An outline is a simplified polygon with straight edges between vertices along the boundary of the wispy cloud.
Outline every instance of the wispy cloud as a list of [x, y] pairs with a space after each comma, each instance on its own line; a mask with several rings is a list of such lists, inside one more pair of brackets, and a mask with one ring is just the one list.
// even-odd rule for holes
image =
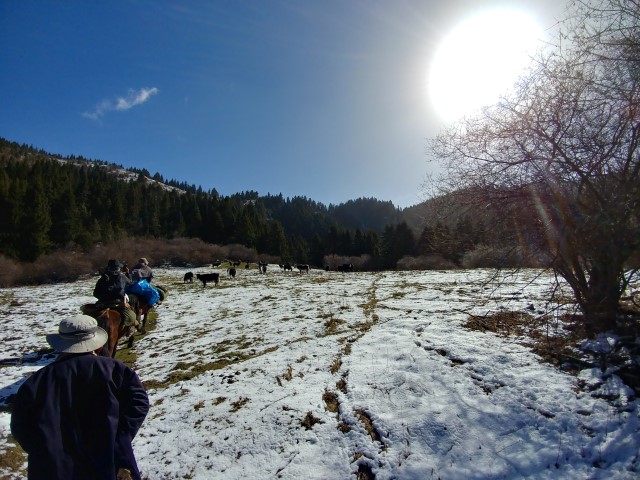
[[83, 112], [81, 116], [94, 120], [98, 120], [111, 111], [125, 111], [130, 109], [135, 106], [140, 105], [146, 102], [154, 95], [158, 94], [159, 90], [155, 87], [150, 88], [142, 88], [138, 90], [130, 89], [125, 97], [120, 97], [114, 100], [104, 100], [97, 104], [93, 111]]

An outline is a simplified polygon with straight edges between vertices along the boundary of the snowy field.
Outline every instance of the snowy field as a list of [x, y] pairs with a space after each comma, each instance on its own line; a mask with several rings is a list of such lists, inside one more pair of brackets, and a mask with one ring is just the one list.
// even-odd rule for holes
[[[637, 479], [640, 475], [640, 424], [638, 402], [615, 375], [604, 378], [599, 370], [584, 370], [575, 377], [543, 362], [516, 338], [464, 329], [468, 314], [482, 315], [499, 309], [543, 312], [551, 279], [526, 270], [498, 289], [487, 283], [489, 271], [350, 273], [312, 271], [308, 274], [285, 272], [270, 264], [267, 272], [239, 270], [237, 278], [231, 280], [222, 269], [220, 286], [182, 283], [186, 269], [155, 269], [156, 283], [170, 288], [169, 298], [157, 308], [156, 327], [122, 354], [137, 354], [134, 367], [147, 388], [152, 407], [133, 445], [145, 479], [452, 479]], [[0, 457], [16, 450], [9, 435], [9, 401], [26, 375], [51, 361], [44, 335], [56, 331], [60, 318], [78, 312], [81, 304], [91, 302], [95, 277], [71, 284], [0, 290], [0, 360]], [[0, 478], [25, 478], [25, 470], [3, 468]], [[197, 274], [216, 269], [190, 269]]]

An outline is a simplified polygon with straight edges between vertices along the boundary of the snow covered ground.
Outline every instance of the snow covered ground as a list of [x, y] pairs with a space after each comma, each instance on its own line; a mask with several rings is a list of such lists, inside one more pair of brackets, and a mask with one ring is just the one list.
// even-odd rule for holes
[[[157, 326], [132, 347], [138, 357], [134, 367], [147, 387], [153, 406], [133, 444], [144, 476], [150, 479], [356, 479], [444, 479], [510, 479], [514, 478], [637, 479], [640, 475], [640, 425], [638, 401], [614, 374], [603, 380], [599, 370], [584, 370], [574, 377], [540, 361], [518, 338], [463, 329], [468, 313], [480, 315], [499, 310], [543, 310], [551, 278], [526, 270], [498, 288], [487, 283], [489, 271], [350, 273], [313, 271], [308, 274], [283, 272], [271, 264], [266, 274], [240, 269], [235, 280], [223, 273], [220, 286], [182, 283], [186, 269], [155, 269], [156, 283], [170, 287], [169, 298], [157, 308]], [[51, 361], [44, 334], [56, 331], [59, 320], [90, 301], [95, 278], [74, 283], [0, 290], [0, 360], [0, 445], [0, 456], [12, 450], [7, 405], [25, 375]], [[25, 471], [3, 469], [0, 478], [23, 478]], [[578, 379], [591, 388], [578, 389]], [[190, 269], [196, 274], [214, 269]], [[9, 359], [22, 359], [14, 366]]]

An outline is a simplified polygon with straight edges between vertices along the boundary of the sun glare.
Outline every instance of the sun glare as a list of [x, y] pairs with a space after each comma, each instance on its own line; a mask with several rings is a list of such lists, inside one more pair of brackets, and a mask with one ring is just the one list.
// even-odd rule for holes
[[501, 9], [483, 12], [467, 19], [460, 23], [444, 38], [436, 52], [430, 67], [428, 79], [428, 94], [437, 113], [444, 121], [453, 121], [482, 107], [496, 102], [501, 94], [506, 93], [531, 61], [531, 57], [543, 35], [542, 29], [531, 16], [520, 10]]

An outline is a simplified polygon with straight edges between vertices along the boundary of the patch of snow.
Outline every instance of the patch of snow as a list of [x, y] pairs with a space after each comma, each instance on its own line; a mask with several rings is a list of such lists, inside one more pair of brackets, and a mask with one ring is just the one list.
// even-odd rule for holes
[[[253, 270], [239, 270], [235, 280], [221, 270], [221, 286], [182, 283], [187, 269], [171, 268], [154, 269], [154, 283], [169, 287], [169, 297], [157, 309], [157, 327], [134, 344], [137, 373], [147, 385], [152, 407], [133, 445], [144, 476], [154, 480], [179, 478], [208, 479], [275, 478], [290, 479], [353, 479], [359, 469], [369, 469], [377, 480], [524, 478], [638, 478], [640, 443], [638, 401], [616, 375], [585, 369], [575, 377], [546, 364], [514, 338], [463, 329], [468, 314], [481, 315], [503, 309], [525, 311], [530, 304], [544, 304], [553, 279], [536, 271], [523, 271], [501, 287], [487, 286], [491, 271], [350, 273], [312, 271], [308, 274], [269, 268], [266, 276]], [[44, 334], [55, 331], [61, 318], [78, 312], [80, 305], [90, 302], [95, 278], [68, 285], [49, 285], [0, 290], [0, 320], [3, 333], [0, 358], [17, 362], [0, 368], [0, 403], [6, 405], [26, 375], [54, 359], [36, 352], [47, 347]], [[0, 410], [0, 452], [8, 447], [10, 413]], [[16, 472], [0, 472], [2, 478], [20, 478]], [[337, 400], [337, 412], [329, 409], [328, 397]], [[578, 381], [590, 387], [578, 390]]]

